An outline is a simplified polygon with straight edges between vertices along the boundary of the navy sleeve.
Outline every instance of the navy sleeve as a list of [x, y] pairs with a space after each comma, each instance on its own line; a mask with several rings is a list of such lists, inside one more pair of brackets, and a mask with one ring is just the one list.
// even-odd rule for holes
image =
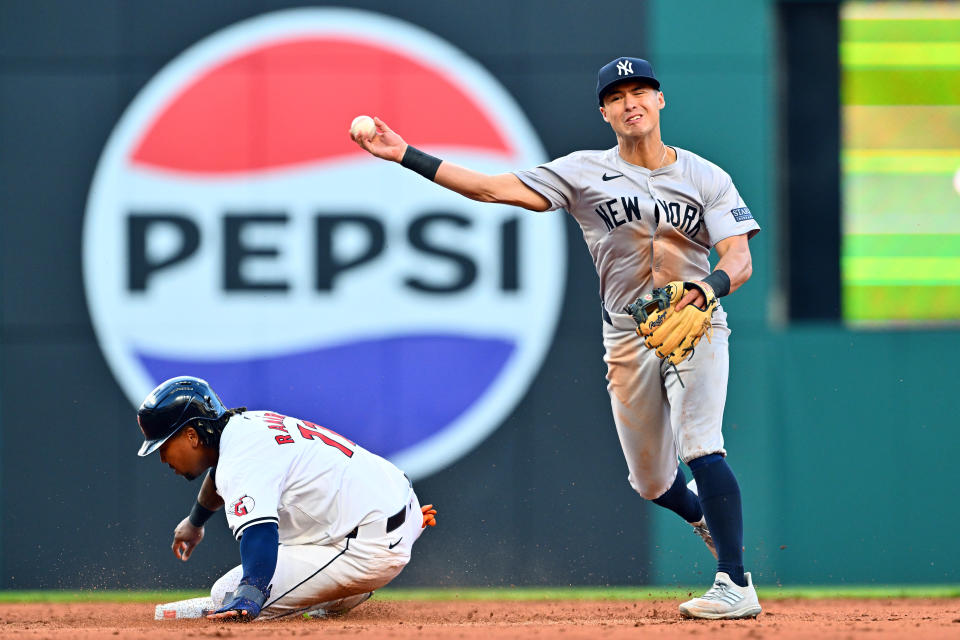
[[244, 573], [242, 583], [255, 586], [266, 594], [276, 568], [278, 553], [279, 536], [277, 523], [272, 522], [266, 522], [248, 527], [243, 532], [240, 542], [241, 559]]

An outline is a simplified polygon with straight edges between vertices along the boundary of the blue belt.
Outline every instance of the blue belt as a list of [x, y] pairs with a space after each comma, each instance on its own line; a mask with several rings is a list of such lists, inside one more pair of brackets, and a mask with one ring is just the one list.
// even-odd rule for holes
[[612, 320], [603, 303], [601, 303], [602, 318], [609, 325], [613, 326]]

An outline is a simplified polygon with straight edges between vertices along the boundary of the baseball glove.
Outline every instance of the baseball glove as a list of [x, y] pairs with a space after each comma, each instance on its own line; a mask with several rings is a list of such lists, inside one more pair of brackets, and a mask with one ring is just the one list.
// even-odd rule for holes
[[[713, 291], [709, 286], [692, 282], [674, 281], [639, 298], [625, 309], [637, 323], [637, 331], [648, 348], [654, 349], [657, 356], [668, 361], [675, 366], [691, 355], [702, 336], [706, 335], [709, 342], [712, 331], [712, 317], [718, 303]], [[705, 302], [702, 308], [689, 304], [678, 312], [674, 308], [688, 290], [697, 289], [704, 295]]]

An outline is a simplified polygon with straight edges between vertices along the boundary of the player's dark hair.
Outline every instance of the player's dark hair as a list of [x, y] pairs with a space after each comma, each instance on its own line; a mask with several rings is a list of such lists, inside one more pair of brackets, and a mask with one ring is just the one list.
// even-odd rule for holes
[[211, 448], [218, 449], [222, 433], [227, 423], [233, 416], [241, 414], [249, 410], [245, 407], [227, 409], [217, 420], [197, 420], [191, 424], [197, 432], [201, 443], [205, 446]]

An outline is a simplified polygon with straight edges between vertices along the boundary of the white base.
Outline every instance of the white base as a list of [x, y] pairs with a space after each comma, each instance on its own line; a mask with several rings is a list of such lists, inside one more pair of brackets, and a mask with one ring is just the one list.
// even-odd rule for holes
[[211, 597], [200, 597], [170, 603], [157, 605], [155, 611], [155, 620], [190, 619], [195, 619], [204, 617], [216, 608]]

